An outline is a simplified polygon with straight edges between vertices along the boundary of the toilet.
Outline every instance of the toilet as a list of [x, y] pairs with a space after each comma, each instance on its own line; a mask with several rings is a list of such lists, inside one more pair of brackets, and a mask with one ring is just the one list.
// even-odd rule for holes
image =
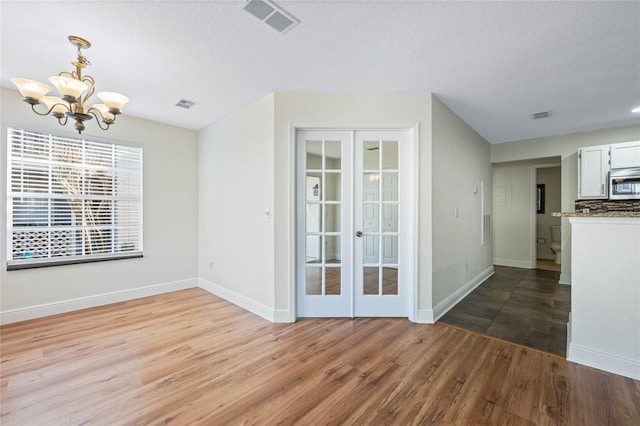
[[561, 264], [561, 225], [550, 225], [551, 237], [551, 241], [550, 245], [551, 247], [551, 251], [556, 255], [555, 264]]

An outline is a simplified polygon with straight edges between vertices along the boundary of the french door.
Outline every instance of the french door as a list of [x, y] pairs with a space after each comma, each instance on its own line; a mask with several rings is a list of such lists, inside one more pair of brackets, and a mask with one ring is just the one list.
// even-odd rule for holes
[[408, 203], [409, 193], [405, 188], [409, 174], [403, 172], [403, 164], [409, 162], [408, 131], [372, 131], [298, 130], [296, 134], [297, 154], [297, 236], [297, 317], [408, 316], [412, 273], [409, 269], [411, 263], [410, 226]]

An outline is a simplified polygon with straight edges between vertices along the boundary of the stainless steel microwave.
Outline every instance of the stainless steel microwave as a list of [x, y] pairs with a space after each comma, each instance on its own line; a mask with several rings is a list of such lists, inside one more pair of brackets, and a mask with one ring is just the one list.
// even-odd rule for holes
[[617, 200], [640, 199], [640, 168], [628, 168], [626, 169], [615, 169], [610, 171], [609, 180], [609, 199], [613, 200]]

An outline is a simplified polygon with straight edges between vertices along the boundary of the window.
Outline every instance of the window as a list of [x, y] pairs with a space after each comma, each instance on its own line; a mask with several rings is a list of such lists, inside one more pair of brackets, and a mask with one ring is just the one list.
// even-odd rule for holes
[[7, 266], [8, 270], [142, 256], [142, 148], [115, 143], [63, 137], [10, 128], [8, 134]]

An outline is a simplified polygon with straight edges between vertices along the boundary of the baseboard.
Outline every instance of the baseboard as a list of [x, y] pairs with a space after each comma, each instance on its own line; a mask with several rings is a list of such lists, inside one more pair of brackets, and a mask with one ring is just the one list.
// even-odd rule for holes
[[429, 309], [420, 309], [417, 311], [417, 315], [414, 321], [414, 322], [418, 323], [422, 323], [431, 324], [435, 323], [434, 319], [433, 310]]
[[603, 352], [575, 344], [569, 342], [567, 356], [567, 360], [591, 367], [627, 377], [640, 381], [640, 361], [636, 359], [632, 359]]
[[527, 261], [514, 259], [496, 258], [493, 258], [493, 263], [494, 265], [511, 267], [520, 268], [530, 269], [534, 269], [534, 266], [531, 261]]
[[436, 321], [463, 299], [484, 281], [494, 274], [494, 268], [493, 265], [483, 271], [451, 295], [434, 307], [433, 312], [433, 320]]
[[571, 285], [571, 275], [567, 274], [560, 274], [559, 280], [559, 284], [567, 285]]
[[274, 312], [274, 317], [273, 322], [278, 323], [291, 323], [295, 322], [295, 318], [292, 318], [292, 315], [290, 310], [280, 309], [275, 309]]
[[[212, 294], [222, 298], [240, 307], [265, 319], [271, 322], [288, 322], [289, 316], [287, 316], [287, 321], [276, 321], [276, 314], [275, 310], [267, 306], [248, 297], [201, 278], [199, 280], [198, 286]], [[278, 314], [278, 319], [281, 319], [282, 310]]]
[[0, 312], [0, 324], [7, 324], [64, 313], [95, 307], [171, 292], [197, 287], [198, 280], [194, 278], [185, 280], [171, 282], [95, 295], [61, 301], [21, 308]]

